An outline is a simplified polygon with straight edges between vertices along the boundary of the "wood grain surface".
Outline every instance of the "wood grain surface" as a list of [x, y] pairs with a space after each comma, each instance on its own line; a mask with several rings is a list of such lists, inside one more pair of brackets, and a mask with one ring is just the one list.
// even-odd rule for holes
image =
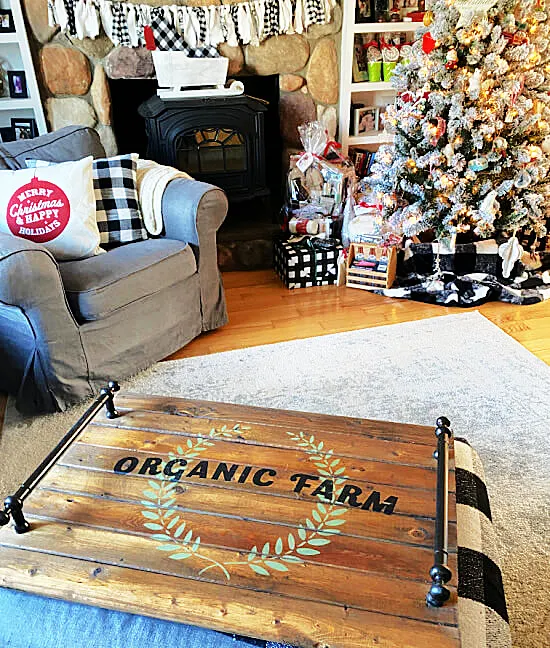
[[116, 398], [121, 417], [110, 421], [101, 413], [49, 473], [24, 505], [33, 529], [22, 536], [5, 527], [0, 530], [0, 585], [37, 593], [312, 648], [421, 648], [435, 644], [444, 648], [459, 647], [456, 605], [456, 509], [454, 493], [450, 492], [450, 538], [451, 600], [444, 608], [432, 610], [424, 604], [433, 557], [435, 494], [435, 438], [432, 428], [169, 398], [125, 395]]
[[546, 363], [550, 363], [550, 338], [548, 331], [550, 312], [550, 300], [527, 306], [519, 306], [501, 302], [490, 302], [468, 309], [429, 304], [386, 297], [347, 287], [327, 286], [288, 290], [271, 269], [258, 271], [226, 272], [223, 277], [229, 317], [229, 325], [200, 336], [172, 355], [169, 359], [177, 359], [266, 344], [423, 319], [476, 310]]

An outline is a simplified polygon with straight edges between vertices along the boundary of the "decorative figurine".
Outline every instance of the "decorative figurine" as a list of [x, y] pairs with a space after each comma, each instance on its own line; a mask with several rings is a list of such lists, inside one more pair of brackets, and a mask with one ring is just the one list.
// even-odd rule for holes
[[447, 51], [445, 68], [451, 70], [457, 69], [458, 64], [458, 56], [456, 50], [453, 48]]

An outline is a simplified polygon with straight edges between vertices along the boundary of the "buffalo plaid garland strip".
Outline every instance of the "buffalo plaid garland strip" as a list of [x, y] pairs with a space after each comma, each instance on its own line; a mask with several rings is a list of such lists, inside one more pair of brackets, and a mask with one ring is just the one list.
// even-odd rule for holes
[[116, 4], [112, 3], [112, 36], [113, 40], [117, 45], [131, 47], [131, 42], [128, 29], [127, 17], [124, 8], [121, 4]]
[[66, 29], [69, 35], [73, 36], [77, 36], [76, 28], [75, 9], [73, 0], [64, 0], [64, 6], [66, 11], [67, 17], [67, 25]]
[[263, 36], [267, 37], [279, 34], [279, 5], [277, 1], [271, 0], [267, 0], [265, 4], [264, 23], [264, 29]]
[[205, 43], [207, 34], [207, 21], [204, 9], [201, 7], [193, 7], [192, 10], [198, 20], [199, 25], [198, 42], [202, 44]]
[[304, 22], [306, 26], [325, 22], [325, 12], [322, 0], [305, 0], [305, 18]]
[[[204, 46], [195, 48], [191, 48], [185, 41], [183, 37], [177, 30], [173, 23], [167, 19], [163, 9], [154, 7], [151, 11], [151, 27], [153, 31], [156, 47], [162, 51], [183, 51], [185, 55], [191, 58], [210, 58], [219, 57], [219, 53], [215, 46]], [[206, 25], [204, 13], [202, 11], [197, 14], [204, 22], [204, 28], [206, 34]]]

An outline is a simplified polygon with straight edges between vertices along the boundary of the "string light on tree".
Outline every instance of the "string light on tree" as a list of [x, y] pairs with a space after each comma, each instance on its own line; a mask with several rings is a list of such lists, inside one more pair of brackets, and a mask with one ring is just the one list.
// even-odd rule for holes
[[378, 193], [391, 196], [391, 200], [383, 202], [382, 217], [396, 229], [405, 232], [433, 230], [438, 240], [452, 238], [457, 232], [472, 231], [485, 238], [501, 231], [512, 233], [526, 224], [539, 236], [545, 236], [547, 215], [550, 211], [550, 78], [550, 21], [542, 0], [431, 0], [419, 38], [413, 47], [408, 64], [397, 66], [392, 81], [397, 90], [396, 103], [387, 110], [386, 119], [395, 129], [394, 145], [380, 146], [372, 170], [371, 183]]

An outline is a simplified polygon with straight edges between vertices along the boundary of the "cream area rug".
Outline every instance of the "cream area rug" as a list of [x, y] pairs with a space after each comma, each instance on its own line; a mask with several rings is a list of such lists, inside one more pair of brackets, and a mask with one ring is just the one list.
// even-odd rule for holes
[[[515, 648], [542, 648], [550, 645], [550, 398], [550, 368], [478, 313], [474, 312], [251, 348], [159, 364], [122, 385], [123, 390], [351, 416], [433, 425], [440, 414], [450, 418], [456, 435], [466, 437], [479, 452], [484, 462], [498, 540]], [[0, 496], [12, 491], [79, 416], [85, 406], [74, 408], [67, 413], [23, 420], [9, 402], [0, 442]]]

